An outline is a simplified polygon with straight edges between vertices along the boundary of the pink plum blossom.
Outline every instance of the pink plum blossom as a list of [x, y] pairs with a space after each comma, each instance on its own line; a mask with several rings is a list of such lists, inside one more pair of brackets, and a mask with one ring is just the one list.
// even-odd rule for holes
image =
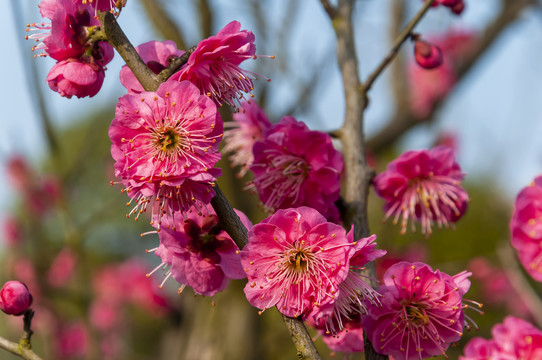
[[493, 338], [488, 340], [478, 337], [474, 338], [465, 346], [464, 355], [459, 357], [460, 360], [511, 360], [516, 359], [521, 360], [525, 359], [534, 360], [542, 359], [542, 331], [524, 320], [511, 316], [507, 316], [504, 320], [502, 324], [498, 324], [493, 327], [492, 332]]
[[[175, 43], [171, 40], [167, 40], [162, 42], [158, 41], [150, 41], [142, 44], [136, 47], [136, 50], [145, 64], [156, 74], [157, 74], [169, 66], [170, 60], [174, 57], [179, 57], [184, 54], [184, 50], [178, 50]], [[127, 65], [124, 65], [121, 70], [119, 75], [121, 83], [128, 91], [131, 94], [144, 92], [143, 88], [130, 69]]]
[[[217, 215], [212, 211], [207, 215], [198, 215], [197, 210], [193, 208], [183, 220], [175, 222], [173, 227], [161, 228], [158, 232], [160, 239], [160, 246], [152, 250], [163, 261], [154, 271], [165, 266], [170, 266], [163, 283], [171, 276], [181, 285], [179, 293], [187, 286], [192, 287], [195, 293], [206, 296], [212, 296], [225, 289], [230, 279], [241, 279], [246, 277], [240, 262], [239, 248], [225, 231], [220, 228]], [[239, 211], [235, 210], [245, 227], [250, 228], [252, 224], [246, 215]]]
[[464, 176], [459, 165], [455, 160], [453, 149], [445, 146], [439, 146], [429, 150], [408, 151], [389, 163], [386, 170], [375, 177], [374, 184], [376, 193], [385, 200], [386, 219], [393, 216], [395, 224], [401, 218], [401, 232], [405, 234], [408, 221], [410, 221], [414, 232], [416, 220], [421, 223], [422, 232], [428, 235], [432, 234], [432, 225], [436, 221], [440, 229], [443, 225], [447, 227], [459, 220], [466, 211], [469, 198], [467, 193], [461, 186], [461, 181]]
[[42, 17], [50, 19], [51, 23], [34, 23], [28, 25], [27, 32], [37, 32], [25, 37], [29, 39], [33, 39], [39, 43], [31, 49], [34, 50], [45, 51], [38, 56], [49, 56], [57, 61], [56, 65], [51, 69], [47, 77], [50, 88], [54, 91], [59, 92], [61, 96], [69, 98], [74, 95], [78, 97], [94, 96], [101, 88], [105, 74], [104, 69], [105, 65], [110, 62], [114, 54], [113, 48], [109, 43], [102, 41], [91, 41], [91, 36], [94, 28], [100, 25], [98, 19], [94, 17], [94, 10], [90, 4], [85, 1], [75, 0], [42, 0], [40, 4], [40, 10]]
[[57, 359], [73, 359], [81, 357], [88, 353], [89, 341], [89, 331], [83, 322], [78, 322], [67, 325], [64, 325], [59, 328], [55, 337], [56, 343]]
[[366, 303], [370, 303], [378, 306], [380, 294], [373, 290], [366, 277], [360, 273], [364, 268], [367, 263], [385, 255], [387, 251], [381, 250], [376, 250], [375, 235], [353, 242], [353, 228], [347, 235], [347, 239], [352, 245], [349, 261], [350, 268], [346, 279], [339, 284], [339, 292], [334, 302], [329, 304], [313, 308], [313, 310], [310, 314], [311, 320], [316, 328], [320, 329], [324, 329], [327, 333], [336, 334], [340, 332], [345, 328], [345, 324], [354, 321], [367, 313]]
[[223, 153], [230, 153], [230, 160], [233, 166], [240, 166], [239, 177], [244, 176], [254, 162], [253, 145], [264, 137], [264, 135], [272, 126], [265, 113], [254, 100], [241, 102], [240, 111], [233, 114], [233, 122], [226, 122], [224, 126], [230, 128], [224, 132], [224, 140], [226, 144], [223, 148]]
[[88, 96], [91, 97], [96, 95], [101, 88], [105, 75], [103, 68], [96, 64], [88, 63], [75, 59], [67, 59], [59, 62], [52, 67], [47, 77], [48, 84], [52, 91], [58, 92], [63, 97], [70, 98], [74, 96], [81, 98]]
[[369, 339], [377, 352], [387, 355], [391, 355], [397, 360], [414, 360], [444, 354], [451, 343], [460, 340], [465, 324], [465, 316], [463, 312], [463, 297], [470, 287], [470, 281], [466, 278], [471, 274], [464, 271], [454, 276], [450, 276], [437, 270], [433, 271], [430, 266], [423, 263], [416, 263], [400, 262], [389, 268], [384, 277], [383, 285], [378, 289], [382, 295], [381, 306], [368, 305], [369, 315], [362, 318], [362, 324], [367, 333]]
[[255, 57], [256, 48], [254, 44], [255, 37], [251, 31], [241, 30], [241, 24], [235, 20], [228, 24], [216, 35], [199, 42], [196, 49], [190, 56], [187, 63], [172, 79], [187, 80], [193, 83], [200, 89], [201, 93], [208, 96], [219, 106], [223, 103], [234, 106], [236, 101], [243, 97], [242, 93], [249, 93], [253, 90], [252, 74], [240, 67], [241, 63], [246, 60]]
[[510, 224], [511, 240], [512, 246], [518, 251], [518, 255], [526, 271], [537, 281], [542, 281], [542, 182], [542, 176], [537, 176], [530, 185], [521, 190], [516, 199], [514, 210]]
[[275, 305], [283, 315], [306, 319], [314, 307], [323, 307], [334, 302], [338, 294], [340, 285], [349, 274], [350, 262], [356, 243], [352, 242], [344, 229], [340, 226], [329, 222], [316, 210], [306, 207], [291, 209], [282, 209], [251, 228], [248, 234], [249, 242], [241, 251], [241, 262], [248, 278], [245, 293], [249, 302], [263, 311]]
[[312, 207], [332, 221], [338, 219], [338, 211], [334, 203], [339, 198], [340, 190], [340, 178], [343, 167], [342, 155], [333, 146], [331, 138], [328, 134], [318, 131], [312, 131], [303, 123], [290, 116], [285, 116], [279, 123], [268, 130], [263, 139], [255, 143], [253, 148], [254, 160], [251, 169], [254, 173], [254, 180], [252, 184], [268, 212], [291, 207], [306, 206]]
[[319, 329], [319, 333], [322, 335], [322, 339], [329, 349], [335, 352], [353, 353], [358, 352], [363, 352], [364, 350], [363, 329], [359, 318], [354, 321], [349, 320], [344, 322], [344, 329], [335, 334], [329, 333]]
[[439, 47], [432, 44], [426, 41], [420, 39], [415, 41], [414, 48], [414, 53], [417, 64], [426, 69], [433, 69], [439, 67], [443, 62], [443, 58], [442, 53]]
[[23, 315], [30, 307], [33, 301], [33, 298], [27, 286], [23, 283], [19, 281], [7, 281], [0, 291], [0, 310], [7, 314], [18, 316]]
[[217, 149], [222, 136], [223, 124], [215, 104], [205, 96], [190, 82], [166, 82], [160, 85], [157, 92], [144, 92], [140, 94], [127, 94], [120, 98], [116, 110], [116, 116], [113, 120], [108, 133], [112, 141], [111, 153], [115, 162], [115, 175], [120, 178], [128, 195], [136, 204], [129, 214], [136, 214], [136, 218], [146, 210], [148, 203], [153, 202], [152, 207], [159, 223], [164, 215], [168, 223], [174, 223], [174, 213], [183, 214], [194, 204], [201, 212], [214, 195], [213, 184], [221, 172], [213, 167], [221, 156]]
[[21, 242], [22, 238], [21, 229], [21, 225], [19, 221], [16, 217], [8, 216], [3, 222], [3, 237], [5, 241], [5, 244], [11, 247], [15, 246]]

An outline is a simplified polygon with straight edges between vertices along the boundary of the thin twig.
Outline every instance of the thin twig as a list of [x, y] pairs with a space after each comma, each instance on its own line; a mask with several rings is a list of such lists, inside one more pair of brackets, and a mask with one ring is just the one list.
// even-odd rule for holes
[[31, 345], [31, 337], [33, 333], [31, 329], [31, 324], [34, 313], [33, 309], [28, 309], [23, 316], [23, 333], [18, 343], [12, 342], [4, 338], [0, 337], [0, 348], [1, 348], [24, 359], [31, 360], [42, 360], [42, 358], [33, 352]]
[[422, 7], [414, 17], [405, 27], [396, 39], [391, 49], [387, 55], [372, 73], [368, 77], [363, 86], [364, 91], [368, 92], [372, 86], [374, 82], [378, 77], [392, 61], [397, 54], [401, 46], [411, 35], [412, 31], [422, 18], [429, 9], [435, 0], [427, 0]]
[[[103, 12], [99, 14], [100, 22], [106, 35], [108, 40], [122, 57], [130, 68], [140, 83], [146, 91], [155, 91], [158, 87], [160, 83], [155, 75], [146, 65], [141, 59], [128, 39], [118, 25], [113, 15], [107, 12]], [[240, 249], [248, 242], [247, 237], [247, 230], [233, 210], [233, 208], [217, 185], [215, 185], [216, 196], [212, 199], [211, 204], [215, 210], [224, 228]], [[304, 324], [300, 319], [292, 318], [288, 318], [285, 322], [296, 347], [299, 359], [316, 360], [321, 359], [312, 341]]]
[[523, 274], [514, 255], [511, 247], [507, 242], [503, 242], [497, 249], [498, 256], [506, 275], [512, 286], [523, 302], [528, 308], [531, 314], [536, 321], [538, 326], [542, 327], [542, 301], [538, 295], [531, 286]]
[[158, 81], [161, 83], [165, 81], [181, 68], [185, 64], [187, 63], [189, 58], [192, 53], [196, 50], [197, 46], [194, 46], [189, 49], [182, 55], [180, 57], [176, 57], [171, 60], [167, 68], [161, 71], [158, 75]]
[[157, 77], [145, 64], [118, 24], [114, 15], [109, 12], [99, 12], [98, 16], [102, 29], [107, 37], [107, 41], [114, 47], [132, 71], [135, 76], [142, 86], [147, 91], [156, 91], [160, 83], [158, 82]]

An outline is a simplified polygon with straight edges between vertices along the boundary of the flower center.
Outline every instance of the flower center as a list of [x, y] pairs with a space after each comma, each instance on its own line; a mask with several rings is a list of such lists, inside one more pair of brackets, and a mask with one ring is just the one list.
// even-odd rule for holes
[[158, 140], [158, 144], [162, 151], [167, 152], [175, 148], [178, 142], [178, 136], [172, 128], [168, 129], [163, 133], [159, 135]]
[[409, 304], [410, 305], [406, 305], [407, 322], [412, 323], [419, 325], [425, 325], [429, 323], [429, 317], [422, 308], [419, 307], [419, 305], [415, 305]]

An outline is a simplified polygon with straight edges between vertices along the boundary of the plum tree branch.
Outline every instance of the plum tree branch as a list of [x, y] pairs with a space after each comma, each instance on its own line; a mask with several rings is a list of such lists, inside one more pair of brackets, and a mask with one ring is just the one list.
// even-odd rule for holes
[[0, 336], [0, 348], [1, 348], [24, 359], [31, 360], [42, 360], [42, 358], [33, 352], [31, 345], [31, 337], [33, 333], [31, 329], [31, 324], [34, 313], [33, 309], [28, 309], [23, 316], [23, 333], [18, 343], [12, 342]]
[[422, 7], [418, 12], [412, 19], [404, 28], [395, 40], [393, 45], [389, 52], [386, 56], [372, 73], [368, 77], [363, 85], [363, 89], [366, 93], [370, 90], [374, 82], [380, 75], [390, 63], [391, 63], [398, 53], [400, 48], [403, 44], [410, 36], [412, 32], [415, 27], [420, 21], [429, 9], [435, 0], [427, 0]]
[[[108, 42], [116, 49], [146, 91], [156, 91], [160, 84], [160, 77], [157, 77], [146, 65], [141, 59], [128, 39], [116, 21], [113, 15], [107, 12], [100, 12], [99, 19]], [[248, 243], [247, 230], [242, 223], [218, 185], [215, 185], [214, 189], [216, 193], [215, 197], [211, 200], [211, 204], [215, 210], [220, 220], [221, 224], [241, 250]], [[300, 319], [287, 317], [283, 315], [283, 319], [296, 347], [298, 359], [317, 360], [321, 358], [304, 324]]]

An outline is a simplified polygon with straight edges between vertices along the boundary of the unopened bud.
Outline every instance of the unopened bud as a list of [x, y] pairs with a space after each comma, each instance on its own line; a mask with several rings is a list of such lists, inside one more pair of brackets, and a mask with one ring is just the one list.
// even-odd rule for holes
[[459, 15], [462, 13], [465, 7], [465, 5], [463, 1], [459, 1], [458, 3], [451, 7], [451, 10], [454, 14]]
[[417, 63], [424, 68], [428, 69], [432, 69], [440, 66], [443, 62], [442, 52], [438, 47], [423, 40], [415, 40], [414, 51], [415, 58]]
[[7, 314], [18, 316], [23, 315], [28, 310], [32, 303], [33, 299], [28, 288], [24, 283], [17, 281], [7, 281], [0, 291], [0, 310]]

